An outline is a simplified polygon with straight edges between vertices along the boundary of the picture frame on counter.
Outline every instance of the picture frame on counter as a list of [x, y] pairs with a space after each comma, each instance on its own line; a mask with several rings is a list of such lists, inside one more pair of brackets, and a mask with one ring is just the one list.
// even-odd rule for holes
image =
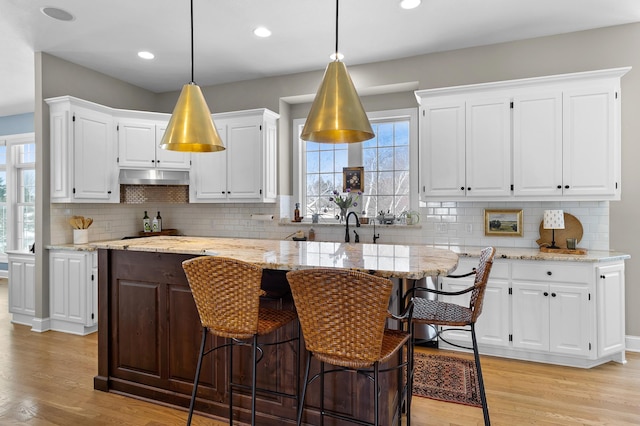
[[343, 192], [352, 191], [357, 191], [364, 192], [364, 167], [343, 167]]
[[484, 232], [485, 236], [498, 236], [521, 237], [523, 236], [523, 209], [484, 209]]

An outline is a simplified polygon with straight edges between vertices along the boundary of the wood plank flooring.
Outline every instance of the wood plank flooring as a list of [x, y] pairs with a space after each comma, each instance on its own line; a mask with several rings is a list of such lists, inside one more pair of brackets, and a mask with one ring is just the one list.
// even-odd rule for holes
[[[187, 415], [185, 411], [113, 394], [95, 391], [93, 387], [93, 378], [97, 370], [97, 334], [83, 337], [54, 332], [39, 333], [31, 332], [29, 327], [11, 324], [7, 308], [7, 280], [0, 280], [0, 371], [0, 425], [76, 426], [97, 425], [165, 426], [185, 424]], [[640, 353], [627, 353], [628, 363], [624, 365], [610, 363], [587, 370], [487, 357], [482, 358], [492, 425], [640, 425]], [[434, 401], [426, 398], [414, 397], [412, 421], [413, 426], [438, 425], [482, 425], [482, 411], [478, 408]], [[193, 426], [220, 426], [226, 423], [195, 415]]]

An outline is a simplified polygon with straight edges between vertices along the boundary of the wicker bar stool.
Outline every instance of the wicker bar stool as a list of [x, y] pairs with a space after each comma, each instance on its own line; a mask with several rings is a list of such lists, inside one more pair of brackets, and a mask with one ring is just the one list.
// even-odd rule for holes
[[[409, 332], [386, 329], [385, 324], [389, 317], [410, 319], [411, 307], [402, 318], [393, 316], [387, 311], [393, 284], [390, 280], [354, 271], [331, 269], [308, 269], [287, 273], [308, 354], [302, 393], [299, 403], [297, 425], [301, 425], [305, 398], [308, 387], [315, 379], [320, 378], [320, 407], [321, 425], [326, 416], [366, 425], [379, 425], [380, 373], [396, 371], [398, 378], [398, 391], [400, 396], [397, 413], [398, 426], [401, 422], [403, 401], [410, 401], [410, 387], [406, 385], [403, 377], [409, 377], [409, 361], [412, 357]], [[324, 410], [324, 375], [346, 370], [363, 374], [374, 382], [374, 423], [348, 417], [334, 411]], [[320, 373], [309, 378], [311, 361], [314, 356], [320, 361]], [[380, 365], [391, 360], [397, 353], [399, 362], [390, 367], [381, 369]], [[410, 408], [407, 403], [407, 425], [410, 425]], [[338, 367], [325, 371], [325, 363]], [[404, 359], [402, 351], [406, 347], [408, 360]], [[401, 375], [403, 368], [407, 368], [405, 376]]]
[[[461, 275], [449, 275], [449, 277], [458, 278], [475, 275], [474, 284], [466, 289], [455, 292], [450, 292], [424, 287], [413, 287], [404, 294], [405, 301], [413, 302], [414, 309], [412, 317], [412, 326], [416, 324], [425, 324], [433, 326], [460, 327], [468, 326], [470, 328], [453, 328], [441, 329], [436, 333], [437, 337], [453, 346], [473, 350], [475, 365], [477, 373], [485, 426], [490, 425], [490, 420], [481, 367], [475, 330], [475, 324], [482, 311], [483, 299], [495, 253], [495, 248], [487, 247], [481, 251], [479, 265], [474, 271]], [[414, 296], [419, 291], [434, 293], [440, 295], [457, 296], [471, 292], [469, 307], [456, 304]], [[472, 343], [472, 348], [466, 347], [447, 341], [443, 334], [453, 329], [467, 331], [471, 333]], [[411, 367], [411, 383], [413, 379], [413, 367]]]
[[[223, 348], [229, 348], [228, 376], [229, 380], [229, 424], [233, 424], [233, 388], [247, 388], [240, 384], [233, 383], [233, 346], [251, 346], [252, 355], [251, 416], [251, 424], [255, 426], [255, 408], [257, 391], [295, 399], [297, 401], [300, 387], [296, 384], [296, 394], [289, 394], [267, 389], [256, 388], [256, 367], [262, 356], [262, 347], [268, 344], [258, 344], [258, 337], [274, 332], [297, 318], [296, 312], [289, 310], [280, 310], [260, 307], [260, 297], [265, 294], [260, 288], [263, 271], [261, 267], [238, 260], [213, 256], [204, 256], [184, 261], [182, 265], [188, 280], [203, 328], [202, 338], [189, 410], [187, 425], [191, 424], [196, 397], [203, 357], [213, 351]], [[205, 351], [208, 334], [228, 338], [226, 343]], [[297, 336], [287, 340], [270, 343], [268, 345], [280, 344], [294, 341], [298, 342], [296, 357], [297, 371], [300, 371], [300, 334], [298, 326]]]

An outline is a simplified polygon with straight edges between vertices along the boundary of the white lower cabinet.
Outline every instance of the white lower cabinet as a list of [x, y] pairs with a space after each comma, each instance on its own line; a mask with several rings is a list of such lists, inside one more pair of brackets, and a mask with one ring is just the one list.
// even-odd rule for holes
[[[493, 266], [489, 281], [484, 296], [482, 313], [476, 324], [476, 335], [478, 343], [504, 347], [509, 346], [509, 333], [510, 313], [508, 308], [509, 304], [509, 263], [496, 261]], [[473, 285], [474, 276], [463, 278], [442, 278], [442, 289], [449, 292], [460, 291]], [[471, 337], [469, 332], [452, 329], [444, 334], [445, 339], [461, 343], [470, 347], [471, 343]], [[463, 274], [472, 271], [478, 264], [477, 260], [461, 259], [455, 274]], [[445, 297], [445, 301], [469, 306], [470, 292], [462, 296]]]
[[31, 253], [8, 253], [8, 267], [9, 271], [8, 288], [8, 299], [9, 311], [12, 315], [11, 321], [14, 323], [32, 326], [35, 315], [35, 255]]
[[97, 331], [97, 266], [96, 252], [60, 250], [50, 250], [50, 326], [51, 330], [83, 335]]
[[[485, 295], [483, 310], [476, 325], [476, 333], [481, 353], [512, 358], [589, 368], [609, 361], [625, 362], [624, 260], [609, 262], [533, 261], [497, 259], [494, 263]], [[442, 289], [446, 291], [462, 290], [474, 282], [470, 277], [462, 279], [442, 278]], [[454, 344], [470, 345], [470, 334], [452, 331], [444, 335]], [[461, 259], [456, 273], [467, 273], [478, 261], [470, 259]], [[439, 346], [456, 349], [441, 341]], [[454, 302], [463, 303], [459, 296]]]

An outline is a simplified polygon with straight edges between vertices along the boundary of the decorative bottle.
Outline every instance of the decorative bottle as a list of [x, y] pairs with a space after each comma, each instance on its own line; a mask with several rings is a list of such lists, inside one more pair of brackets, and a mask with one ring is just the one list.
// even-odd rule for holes
[[143, 231], [146, 232], [151, 232], [151, 220], [148, 215], [147, 212], [147, 211], [144, 212], [143, 223]]
[[155, 232], [160, 232], [162, 229], [162, 220], [160, 214], [160, 213], [158, 210], [157, 214], [156, 218], [155, 216], [152, 222], [152, 231]]
[[294, 216], [294, 221], [298, 222], [301, 220], [300, 217], [300, 212], [299, 208], [300, 204], [299, 203], [295, 203]]

